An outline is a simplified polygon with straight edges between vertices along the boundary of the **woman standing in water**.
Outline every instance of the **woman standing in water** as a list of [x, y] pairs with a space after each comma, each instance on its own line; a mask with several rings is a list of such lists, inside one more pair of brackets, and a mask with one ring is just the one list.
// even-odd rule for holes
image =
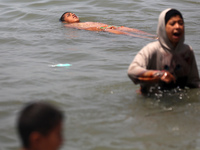
[[139, 52], [135, 57], [128, 69], [128, 75], [132, 81], [136, 84], [141, 84], [141, 93], [146, 93], [150, 92], [154, 89], [170, 89], [178, 87], [183, 88], [186, 86], [192, 88], [196, 88], [200, 87], [200, 82], [199, 75], [195, 58], [194, 53], [192, 49], [189, 45], [184, 44], [184, 21], [182, 15], [178, 10], [174, 9], [167, 9], [160, 13], [157, 30], [158, 37], [158, 41], [153, 42], [147, 45], [143, 48]]

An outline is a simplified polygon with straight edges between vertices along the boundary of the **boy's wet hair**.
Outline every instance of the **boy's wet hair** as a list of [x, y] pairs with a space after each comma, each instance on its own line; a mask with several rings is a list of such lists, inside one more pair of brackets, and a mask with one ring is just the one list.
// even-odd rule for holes
[[32, 132], [38, 132], [43, 135], [48, 135], [49, 132], [53, 129], [61, 122], [62, 122], [64, 117], [62, 112], [55, 107], [47, 103], [43, 102], [32, 102], [25, 106], [20, 113], [17, 122], [17, 128], [23, 147], [28, 148], [29, 148], [30, 144], [29, 137], [30, 136]]
[[65, 14], [68, 13], [72, 13], [70, 12], [64, 12], [62, 16], [60, 17], [59, 21], [64, 22], [65, 20]]
[[171, 9], [166, 13], [165, 18], [165, 25], [166, 25], [170, 18], [175, 16], [178, 15], [182, 18], [180, 19], [183, 19], [181, 12], [177, 11], [179, 10], [173, 9]]

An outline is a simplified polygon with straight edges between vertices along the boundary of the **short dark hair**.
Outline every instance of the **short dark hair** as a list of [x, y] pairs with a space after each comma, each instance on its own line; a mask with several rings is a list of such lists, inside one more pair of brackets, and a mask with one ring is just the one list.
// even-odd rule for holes
[[65, 14], [68, 13], [72, 13], [70, 12], [67, 12], [63, 13], [64, 14], [60, 17], [59, 21], [64, 22], [62, 21], [66, 21], [64, 20], [65, 18]]
[[175, 16], [178, 15], [182, 18], [180, 19], [183, 19], [181, 12], [175, 9], [171, 9], [166, 13], [165, 18], [165, 25], [166, 25], [170, 18]]
[[17, 121], [17, 128], [19, 135], [21, 139], [22, 144], [25, 148], [29, 148], [30, 144], [29, 137], [31, 133], [35, 131], [41, 133], [42, 135], [46, 135], [61, 122], [62, 122], [64, 117], [62, 112], [55, 107], [50, 104], [46, 102], [39, 101], [37, 102], [32, 102], [27, 104], [21, 111], [19, 115], [19, 117]]

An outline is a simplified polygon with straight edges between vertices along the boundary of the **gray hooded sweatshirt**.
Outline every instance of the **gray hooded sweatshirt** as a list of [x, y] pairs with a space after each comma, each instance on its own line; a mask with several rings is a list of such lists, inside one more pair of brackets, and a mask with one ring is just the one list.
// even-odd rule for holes
[[128, 75], [132, 81], [136, 84], [140, 83], [142, 88], [148, 91], [149, 87], [148, 80], [147, 83], [141, 83], [139, 79], [138, 80], [139, 75], [148, 70], [164, 70], [168, 71], [172, 74], [173, 74], [176, 79], [176, 83], [174, 84], [159, 83], [159, 86], [164, 87], [168, 87], [172, 88], [176, 87], [180, 87], [182, 88], [186, 86], [193, 88], [196, 87], [200, 87], [199, 80], [199, 76], [196, 62], [194, 54], [192, 48], [188, 45], [184, 44], [184, 35], [182, 38], [179, 42], [176, 47], [173, 46], [169, 40], [166, 33], [165, 26], [165, 17], [166, 13], [171, 9], [167, 9], [162, 12], [161, 13], [159, 17], [157, 31], [158, 37], [158, 41], [157, 41], [150, 43], [141, 49], [135, 57], [128, 69]]

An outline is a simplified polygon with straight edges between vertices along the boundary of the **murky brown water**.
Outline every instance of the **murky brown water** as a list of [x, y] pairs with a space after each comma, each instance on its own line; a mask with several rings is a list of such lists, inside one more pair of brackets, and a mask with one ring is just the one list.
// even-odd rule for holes
[[[200, 48], [199, 50], [200, 28], [199, 24], [200, 2], [197, 0], [171, 0], [167, 2], [163, 0], [157, 1], [133, 0], [114, 1], [110, 0], [105, 1], [89, 0], [82, 1], [80, 0], [60, 0], [56, 1], [46, 0], [37, 0], [29, 2], [24, 0], [0, 0], [0, 42], [1, 46], [0, 65], [0, 121], [0, 150], [17, 150], [20, 146], [15, 129], [15, 121], [17, 113], [24, 103], [34, 100], [47, 100], [61, 107], [66, 114], [67, 118], [65, 125], [65, 133], [66, 141], [63, 146], [63, 150], [153, 150], [200, 150], [200, 93], [199, 89], [179, 91], [174, 91], [150, 97], [144, 97], [135, 93], [139, 86], [135, 85], [128, 79], [126, 71], [135, 54], [145, 45], [153, 40], [135, 38], [122, 35], [112, 35], [114, 34], [78, 30], [65, 28], [58, 20], [64, 11], [70, 11], [76, 13], [82, 21], [93, 21], [136, 28], [150, 33], [155, 34], [157, 25], [158, 16], [162, 10], [171, 7], [179, 9], [184, 15], [186, 26], [186, 43], [190, 44], [194, 49], [198, 65], [200, 67]], [[52, 68], [51, 65], [59, 63], [68, 63], [73, 65], [70, 67]]]

